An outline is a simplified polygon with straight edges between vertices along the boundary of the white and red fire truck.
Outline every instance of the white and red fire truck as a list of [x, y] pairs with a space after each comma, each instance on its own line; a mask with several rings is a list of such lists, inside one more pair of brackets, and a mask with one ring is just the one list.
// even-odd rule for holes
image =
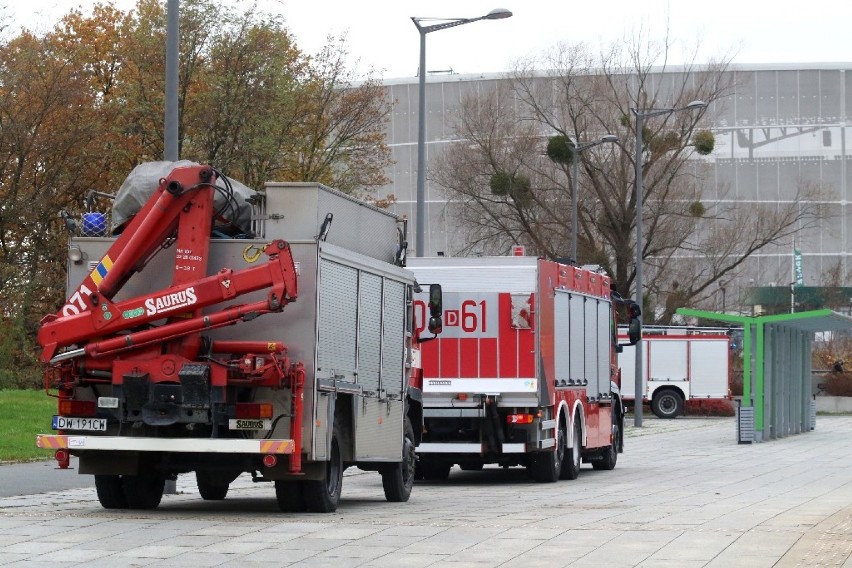
[[[203, 499], [225, 499], [230, 482], [246, 471], [257, 481], [272, 482], [282, 510], [330, 512], [338, 506], [344, 468], [351, 466], [380, 472], [388, 501], [407, 501], [414, 480], [415, 446], [421, 430], [420, 396], [409, 384], [419, 379], [419, 348], [412, 307], [417, 283], [403, 265], [405, 247], [395, 216], [319, 184], [271, 183], [264, 193], [236, 194], [233, 182], [209, 166], [164, 163], [154, 163], [153, 173], [128, 177], [113, 206], [113, 225], [121, 202], [131, 204], [114, 236], [108, 235], [102, 218], [88, 224], [96, 229], [70, 240], [67, 302], [57, 314], [44, 317], [39, 333], [49, 395], [58, 396], [58, 411], [52, 422], [55, 433], [38, 436], [38, 447], [54, 449], [60, 467], [68, 468], [70, 455], [79, 456], [79, 473], [94, 474], [98, 498], [105, 508], [152, 509], [160, 504], [166, 480], [193, 471]], [[432, 286], [431, 328], [439, 329], [440, 290]]]
[[[599, 271], [526, 256], [473, 258], [411, 258], [408, 264], [420, 283], [439, 283], [443, 291], [443, 331], [439, 339], [422, 344], [424, 434], [418, 450], [418, 476], [427, 479], [445, 479], [454, 463], [465, 469], [480, 469], [484, 464], [523, 465], [535, 481], [546, 482], [577, 478], [582, 462], [591, 462], [595, 469], [613, 469], [623, 445], [623, 406], [617, 385], [615, 313], [609, 277]], [[632, 308], [631, 335], [634, 343], [640, 335], [638, 312], [634, 303], [618, 299]], [[418, 301], [420, 315], [425, 318], [427, 307], [425, 301]]]
[[[723, 328], [680, 326], [645, 326], [641, 344], [645, 369], [643, 385], [643, 401], [649, 404], [656, 417], [669, 419], [678, 417], [684, 413], [687, 403], [711, 400], [730, 400], [730, 357], [731, 341], [730, 330]], [[635, 399], [635, 346], [628, 346], [619, 354], [618, 359], [622, 374], [622, 395], [625, 401], [633, 403]]]

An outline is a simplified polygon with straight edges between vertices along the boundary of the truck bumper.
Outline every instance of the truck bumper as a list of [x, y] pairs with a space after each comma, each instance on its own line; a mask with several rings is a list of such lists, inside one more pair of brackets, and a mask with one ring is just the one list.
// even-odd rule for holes
[[[484, 446], [480, 443], [421, 443], [417, 448], [417, 454], [444, 454], [448, 453], [469, 454], [481, 455], [485, 453]], [[519, 453], [526, 453], [526, 444], [522, 443], [502, 443], [502, 454]]]
[[275, 454], [291, 454], [294, 450], [294, 441], [289, 439], [224, 439], [190, 438], [172, 439], [140, 437], [91, 436], [39, 434], [36, 441], [37, 447], [47, 449], [67, 449], [73, 451], [123, 451], [146, 452], [206, 453]]

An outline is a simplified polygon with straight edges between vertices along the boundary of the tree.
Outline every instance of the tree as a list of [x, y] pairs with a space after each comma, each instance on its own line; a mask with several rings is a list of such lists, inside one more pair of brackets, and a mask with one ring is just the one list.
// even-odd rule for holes
[[[96, 4], [88, 17], [73, 9], [50, 31], [40, 34], [24, 32], [0, 43], [0, 321], [16, 333], [0, 334], [0, 366], [22, 367], [20, 360], [6, 360], [23, 352], [33, 363], [35, 331], [42, 316], [55, 311], [64, 301], [67, 230], [59, 212], [78, 218], [90, 189], [113, 194], [133, 167], [142, 162], [163, 159], [163, 143], [166, 18], [165, 1], [139, 0], [134, 10], [125, 13], [108, 4]], [[318, 181], [354, 193], [386, 183], [383, 172], [390, 158], [383, 134], [391, 106], [384, 89], [373, 78], [356, 85], [345, 64], [345, 37], [331, 43], [315, 58], [301, 52], [280, 17], [253, 10], [237, 14], [210, 0], [181, 1], [179, 105], [180, 157], [210, 164], [260, 190], [266, 181]]]
[[[432, 177], [447, 190], [452, 204], [447, 208], [467, 234], [469, 244], [461, 252], [506, 253], [513, 243], [525, 244], [532, 253], [554, 258], [567, 255], [570, 224], [570, 180], [573, 159], [579, 159], [579, 200], [578, 255], [582, 263], [601, 264], [613, 277], [618, 291], [628, 293], [635, 277], [635, 232], [636, 212], [634, 143], [636, 122], [631, 109], [647, 110], [684, 107], [697, 98], [721, 109], [732, 86], [727, 60], [704, 65], [688, 64], [682, 71], [665, 73], [666, 46], [658, 50], [639, 37], [594, 56], [583, 45], [559, 45], [537, 58], [523, 61], [490, 92], [472, 94], [462, 100], [455, 126], [458, 139], [440, 159]], [[710, 109], [669, 113], [644, 119], [643, 139], [645, 323], [669, 323], [677, 307], [709, 301], [722, 279], [735, 275], [749, 256], [770, 244], [788, 241], [798, 230], [811, 225], [824, 213], [815, 201], [822, 189], [803, 183], [796, 203], [744, 209], [719, 200], [708, 200], [700, 193], [705, 163], [692, 157], [713, 150], [712, 133], [700, 126]], [[486, 180], [497, 171], [527, 176], [532, 182], [531, 195], [523, 200], [492, 193]], [[604, 144], [564, 159], [547, 158], [548, 141], [563, 139], [588, 143], [606, 134], [618, 135], [620, 145]], [[545, 77], [535, 69], [553, 70]]]

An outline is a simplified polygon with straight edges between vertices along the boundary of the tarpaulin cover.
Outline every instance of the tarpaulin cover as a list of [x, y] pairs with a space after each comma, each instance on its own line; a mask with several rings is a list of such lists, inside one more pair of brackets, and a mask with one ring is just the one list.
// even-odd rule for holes
[[[142, 163], [132, 170], [122, 184], [114, 199], [111, 218], [112, 222], [111, 229], [114, 233], [139, 211], [157, 189], [160, 179], [167, 177], [172, 170], [177, 167], [199, 165], [194, 162], [186, 160], [176, 161], [159, 161]], [[215, 206], [217, 212], [221, 211], [221, 215], [214, 219], [214, 230], [230, 235], [250, 233], [251, 221], [251, 205], [247, 200], [257, 193], [238, 181], [228, 178], [233, 191], [233, 196], [229, 205], [224, 191], [216, 191]], [[221, 176], [217, 181], [216, 185], [224, 190], [227, 186]]]

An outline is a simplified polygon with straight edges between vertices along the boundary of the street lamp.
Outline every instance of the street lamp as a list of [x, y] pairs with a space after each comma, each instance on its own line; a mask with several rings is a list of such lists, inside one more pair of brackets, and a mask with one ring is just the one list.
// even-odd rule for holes
[[572, 215], [571, 258], [577, 263], [578, 219], [578, 165], [580, 154], [584, 151], [595, 146], [605, 143], [614, 143], [618, 142], [618, 137], [611, 134], [603, 135], [598, 141], [582, 144], [576, 143], [573, 150], [572, 171]]
[[[636, 108], [630, 109], [636, 119], [635, 177], [636, 199], [636, 265], [635, 269], [636, 301], [640, 307], [644, 307], [643, 300], [643, 276], [642, 272], [643, 258], [643, 229], [642, 225], [643, 209], [643, 122], [645, 118], [667, 115], [681, 111], [698, 109], [707, 107], [707, 103], [700, 100], [694, 100], [684, 107], [661, 109], [652, 109], [640, 110]], [[644, 373], [642, 351], [642, 344], [641, 340], [635, 344], [635, 387], [634, 410], [634, 426], [641, 427], [643, 414]]]
[[[410, 17], [420, 34], [419, 94], [418, 109], [418, 143], [417, 150], [418, 154], [416, 198], [416, 238], [415, 242], [416, 256], [420, 257], [424, 256], [425, 246], [424, 242], [425, 226], [425, 96], [425, 80], [426, 76], [425, 61], [426, 34], [437, 31], [482, 20], [492, 20], [508, 18], [512, 16], [512, 12], [506, 9], [495, 9], [483, 16], [472, 18], [448, 18]], [[436, 21], [441, 22], [424, 26], [420, 23], [429, 21]]]

